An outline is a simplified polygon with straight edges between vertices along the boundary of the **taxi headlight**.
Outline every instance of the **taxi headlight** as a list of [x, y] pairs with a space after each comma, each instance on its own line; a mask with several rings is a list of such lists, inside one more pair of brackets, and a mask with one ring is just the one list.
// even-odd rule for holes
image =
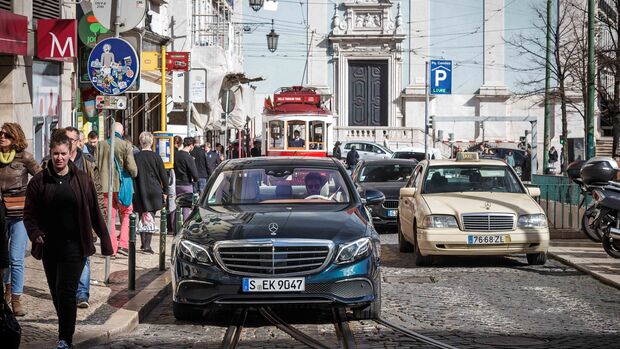
[[547, 228], [547, 220], [545, 214], [532, 214], [530, 215], [523, 215], [519, 216], [518, 223], [519, 228]]
[[424, 218], [423, 223], [423, 228], [458, 228], [457, 222], [454, 216], [448, 215], [429, 215]]
[[191, 262], [208, 265], [212, 265], [213, 261], [207, 249], [199, 245], [188, 240], [180, 240], [177, 248], [179, 257], [180, 257]]
[[339, 248], [335, 263], [340, 264], [353, 262], [369, 255], [371, 251], [371, 240], [368, 238], [361, 238], [352, 242], [342, 244]]

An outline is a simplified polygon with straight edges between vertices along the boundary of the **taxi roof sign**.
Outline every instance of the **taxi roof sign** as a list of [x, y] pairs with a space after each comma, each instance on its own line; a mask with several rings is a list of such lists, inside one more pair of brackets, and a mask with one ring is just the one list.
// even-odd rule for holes
[[479, 154], [476, 152], [459, 152], [456, 157], [456, 161], [479, 161]]

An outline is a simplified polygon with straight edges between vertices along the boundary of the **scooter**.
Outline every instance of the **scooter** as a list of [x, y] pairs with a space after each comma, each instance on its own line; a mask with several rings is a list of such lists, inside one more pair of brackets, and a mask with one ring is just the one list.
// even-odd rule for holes
[[594, 200], [601, 208], [601, 216], [605, 226], [603, 227], [604, 233], [601, 239], [602, 245], [606, 253], [613, 258], [620, 258], [620, 184], [615, 183], [593, 191], [592, 195]]
[[[581, 220], [581, 230], [587, 238], [595, 242], [600, 242], [605, 229], [601, 229], [600, 209], [596, 202], [591, 202], [586, 209]], [[581, 193], [581, 200], [578, 207], [583, 207], [585, 204], [588, 197], [591, 197], [592, 191], [601, 186], [589, 186], [584, 183], [580, 176], [581, 169], [586, 162], [587, 161], [576, 161], [568, 165], [567, 170], [568, 177], [579, 186]]]

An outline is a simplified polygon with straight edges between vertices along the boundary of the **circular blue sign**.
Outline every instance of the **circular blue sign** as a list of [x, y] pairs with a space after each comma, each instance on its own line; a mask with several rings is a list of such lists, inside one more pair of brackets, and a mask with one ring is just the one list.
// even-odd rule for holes
[[93, 48], [88, 60], [88, 75], [93, 86], [102, 93], [108, 95], [115, 95], [123, 93], [133, 85], [138, 78], [139, 70], [139, 60], [135, 50], [127, 41], [119, 38], [108, 38], [101, 41]]

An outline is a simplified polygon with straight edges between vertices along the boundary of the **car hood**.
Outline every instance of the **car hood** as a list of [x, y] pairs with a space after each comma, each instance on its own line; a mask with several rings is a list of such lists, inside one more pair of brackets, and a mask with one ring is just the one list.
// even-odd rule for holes
[[514, 213], [518, 215], [543, 213], [543, 211], [536, 201], [527, 194], [519, 193], [478, 192], [473, 193], [462, 192], [460, 193], [430, 194], [424, 194], [423, 197], [430, 210], [431, 214], [444, 214], [457, 216], [464, 213], [479, 213], [483, 212], [504, 213]]
[[364, 183], [359, 183], [359, 187], [363, 189], [359, 196], [365, 197], [364, 191], [369, 189], [381, 191], [384, 195], [386, 199], [399, 199], [399, 193], [400, 189], [407, 183], [405, 182], [366, 182]]
[[[336, 243], [353, 240], [368, 234], [368, 222], [362, 206], [344, 206], [340, 205], [336, 208], [332, 209], [323, 208], [313, 209], [293, 207], [261, 208], [252, 207], [248, 210], [234, 207], [196, 208], [185, 225], [184, 237], [204, 244], [210, 244], [224, 240], [287, 238], [332, 240]], [[270, 225], [274, 232], [270, 231]]]

